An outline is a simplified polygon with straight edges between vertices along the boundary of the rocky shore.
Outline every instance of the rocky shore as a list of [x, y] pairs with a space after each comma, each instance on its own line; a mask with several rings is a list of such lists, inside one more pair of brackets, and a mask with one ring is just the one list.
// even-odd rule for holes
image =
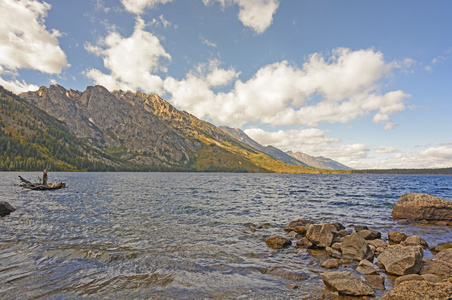
[[[401, 300], [434, 299], [452, 299], [452, 242], [435, 246], [430, 248], [426, 241], [419, 236], [414, 235], [408, 236], [402, 232], [390, 231], [384, 236], [379, 232], [365, 226], [355, 225], [347, 229], [341, 223], [316, 224], [309, 220], [299, 220], [291, 221], [284, 229], [285, 234], [268, 237], [265, 241], [268, 247], [275, 249], [281, 249], [295, 246], [309, 252], [318, 251], [324, 251], [326, 259], [321, 264], [324, 271], [319, 274], [324, 284], [324, 293], [316, 299], [347, 299], [351, 297], [356, 298], [371, 299], [379, 296], [384, 300], [397, 299]], [[393, 218], [408, 222], [433, 223], [433, 226], [451, 226], [452, 216], [452, 201], [422, 194], [409, 194], [401, 197], [394, 207], [393, 212]], [[282, 267], [268, 272], [296, 280], [303, 280], [309, 277], [304, 274], [300, 275]], [[434, 259], [424, 257], [424, 251], [428, 251], [435, 255]], [[297, 288], [297, 284], [292, 284], [291, 288]]]

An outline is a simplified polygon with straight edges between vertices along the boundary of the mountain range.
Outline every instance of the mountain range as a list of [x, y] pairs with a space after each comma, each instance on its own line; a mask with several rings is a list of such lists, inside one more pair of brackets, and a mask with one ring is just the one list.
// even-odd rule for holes
[[[0, 145], [10, 146], [9, 151], [4, 153], [2, 170], [40, 169], [44, 166], [51, 166], [53, 170], [162, 171], [205, 171], [250, 172], [311, 173], [322, 173], [326, 170], [315, 169], [293, 159], [286, 161], [263, 152], [248, 144], [238, 140], [225, 131], [186, 112], [178, 110], [157, 95], [126, 91], [109, 91], [101, 86], [90, 86], [83, 92], [66, 89], [58, 84], [47, 87], [41, 87], [38, 91], [28, 92], [16, 96], [0, 87], [0, 116], [2, 121], [0, 128], [4, 138]], [[10, 147], [14, 144], [23, 146], [29, 150], [24, 150], [18, 146]], [[58, 155], [53, 155], [56, 150]], [[275, 148], [275, 152], [281, 152]], [[23, 163], [28, 160], [29, 164]]]

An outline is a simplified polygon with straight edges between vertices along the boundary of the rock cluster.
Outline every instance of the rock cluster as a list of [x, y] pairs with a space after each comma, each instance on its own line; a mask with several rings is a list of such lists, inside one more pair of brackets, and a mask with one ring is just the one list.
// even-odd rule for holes
[[[296, 247], [307, 249], [322, 249], [329, 258], [320, 263], [323, 269], [340, 269], [321, 273], [320, 275], [326, 287], [342, 295], [355, 296], [366, 296], [375, 295], [376, 290], [385, 291], [385, 277], [380, 274], [385, 273], [391, 278], [397, 276], [393, 283], [394, 289], [386, 294], [383, 299], [424, 299], [421, 295], [431, 295], [431, 299], [452, 299], [452, 248], [444, 247], [438, 247], [439, 251], [434, 260], [423, 260], [424, 249], [428, 247], [427, 243], [421, 237], [408, 235], [393, 231], [388, 232], [387, 242], [383, 240], [380, 232], [371, 230], [365, 226], [355, 226], [354, 232], [348, 232], [340, 223], [324, 224], [317, 224], [304, 220], [297, 220], [292, 222], [284, 229], [287, 233], [288, 238], [280, 236], [272, 236], [266, 240], [267, 246], [277, 249], [289, 247], [293, 244], [290, 239], [297, 238]], [[287, 271], [283, 271], [280, 275], [289, 278]], [[268, 274], [279, 273], [269, 269]]]

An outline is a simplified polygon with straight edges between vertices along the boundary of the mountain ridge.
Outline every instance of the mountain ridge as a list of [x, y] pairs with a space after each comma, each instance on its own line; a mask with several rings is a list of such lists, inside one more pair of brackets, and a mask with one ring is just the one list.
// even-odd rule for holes
[[91, 147], [127, 163], [139, 166], [156, 166], [172, 169], [190, 171], [262, 172], [309, 173], [317, 173], [322, 171], [304, 167], [289, 165], [237, 140], [212, 124], [201, 120], [184, 111], [180, 111], [155, 94], [117, 90], [111, 92], [101, 86], [89, 86], [83, 92], [65, 89], [57, 84], [49, 87], [40, 87], [38, 91], [27, 92], [19, 94], [24, 100], [64, 123], [71, 133]]

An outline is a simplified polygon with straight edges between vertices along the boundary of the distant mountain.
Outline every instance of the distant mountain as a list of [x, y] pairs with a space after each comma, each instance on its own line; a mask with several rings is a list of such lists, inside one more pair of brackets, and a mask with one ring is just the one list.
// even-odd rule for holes
[[350, 170], [352, 169], [333, 160], [327, 158], [321, 157], [313, 157], [306, 154], [300, 152], [294, 153], [290, 151], [284, 152], [276, 147], [270, 146], [264, 146], [255, 141], [251, 138], [244, 132], [237, 128], [232, 128], [225, 126], [220, 126], [219, 128], [233, 137], [246, 144], [275, 158], [276, 158], [288, 164], [307, 167], [320, 169], [339, 170]]
[[312, 167], [307, 164], [300, 161], [277, 148], [272, 146], [264, 146], [255, 141], [251, 138], [243, 131], [237, 128], [232, 128], [225, 126], [218, 127], [225, 132], [229, 134], [236, 139], [256, 149], [271, 156], [284, 162], [291, 165], [307, 167]]
[[331, 159], [320, 156], [318, 157], [314, 157], [301, 152], [296, 152], [288, 151], [287, 154], [293, 157], [298, 160], [303, 162], [309, 166], [321, 169], [344, 170], [352, 170], [352, 168], [335, 161]]
[[[178, 110], [155, 94], [145, 94], [141, 92], [119, 91], [110, 92], [102, 86], [89, 87], [83, 92], [66, 89], [58, 85], [47, 87], [41, 87], [38, 91], [23, 93], [13, 99], [19, 103], [28, 102], [28, 108], [46, 113], [46, 118], [56, 119], [63, 130], [73, 138], [67, 138], [79, 144], [78, 148], [88, 149], [81, 154], [86, 160], [102, 162], [112, 170], [148, 170], [250, 172], [275, 172], [302, 173], [319, 171], [299, 166], [290, 165], [264, 153], [234, 138], [210, 123], [201, 120], [186, 112]], [[13, 136], [16, 140], [34, 136], [34, 132], [26, 130]], [[6, 134], [17, 131], [15, 122], [10, 122], [10, 126], [2, 128]], [[53, 155], [53, 151], [48, 151], [49, 156]]]

